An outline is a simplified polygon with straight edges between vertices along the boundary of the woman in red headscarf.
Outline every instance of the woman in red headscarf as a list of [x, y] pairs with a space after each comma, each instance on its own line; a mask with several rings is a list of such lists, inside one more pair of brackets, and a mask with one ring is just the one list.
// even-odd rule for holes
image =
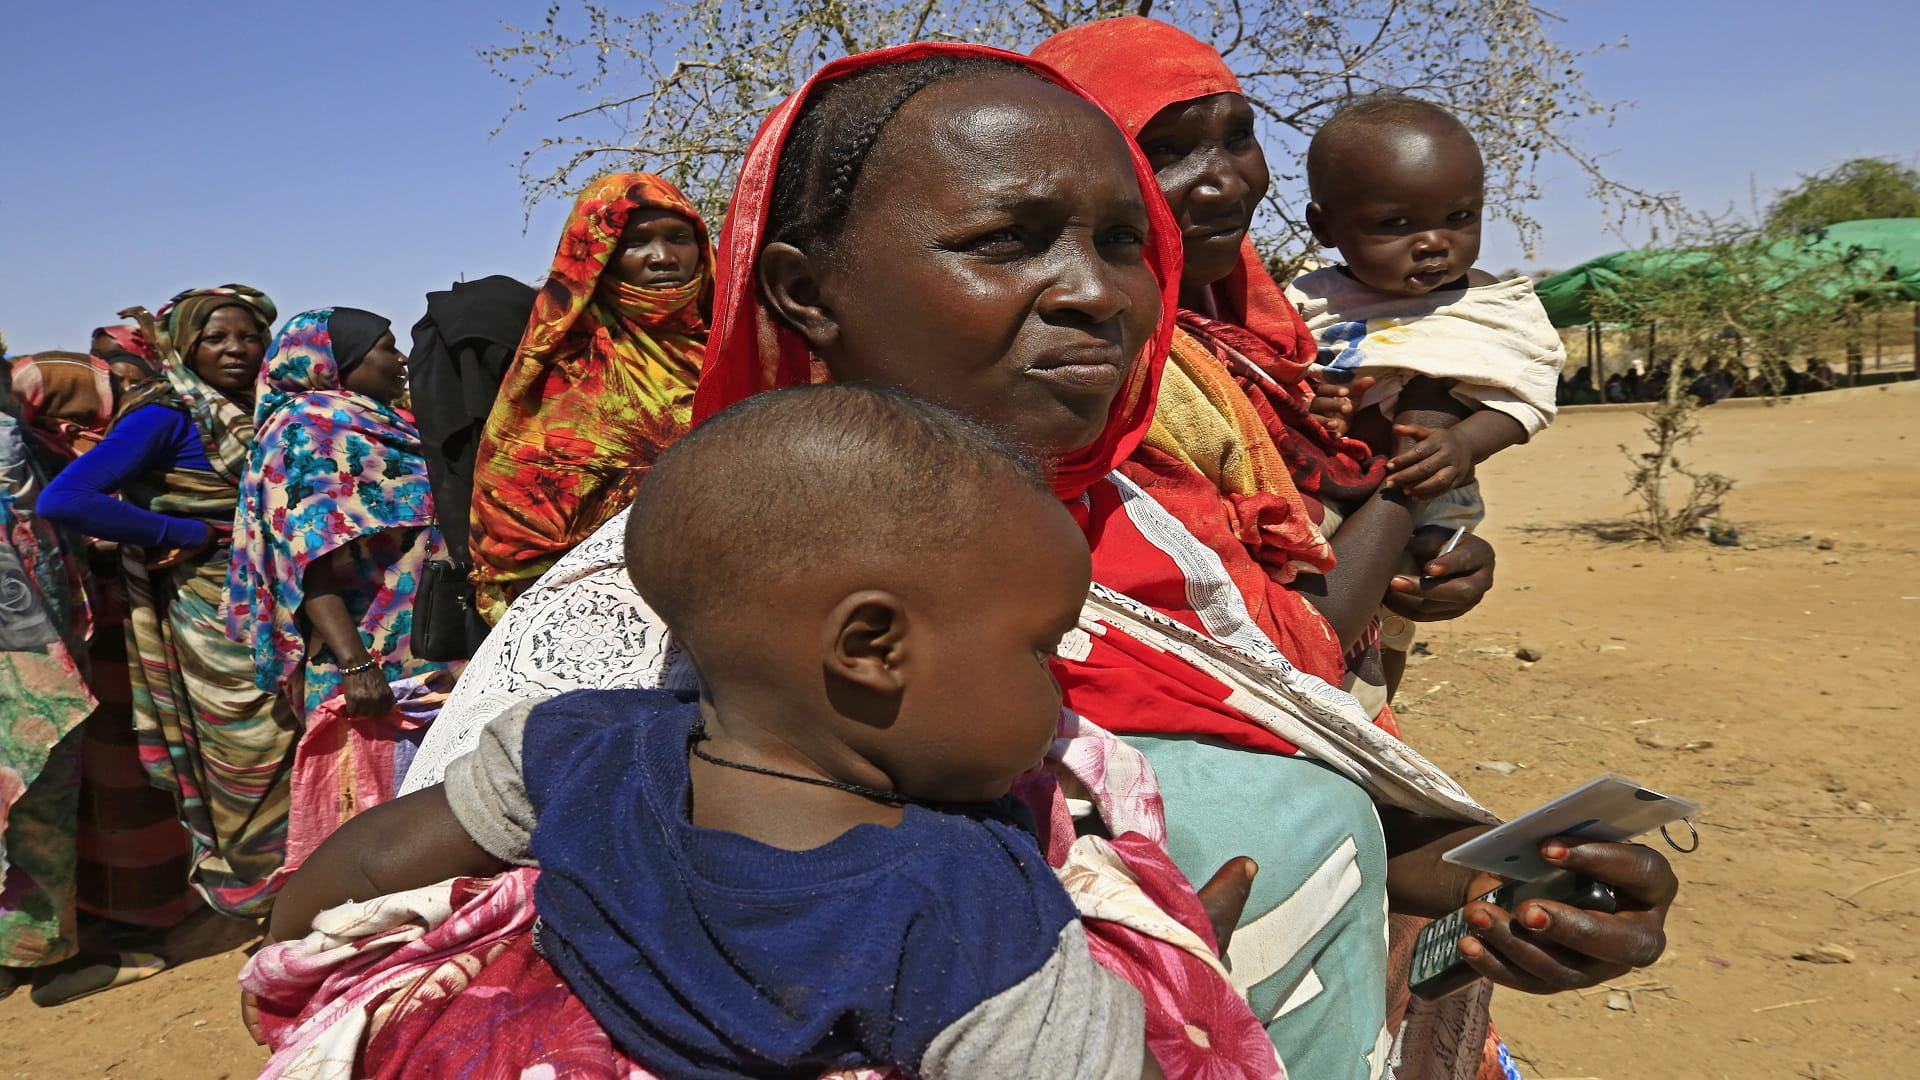
[[[1391, 582], [1401, 549], [1430, 558], [1436, 545], [1424, 536], [1410, 544], [1412, 499], [1381, 485], [1385, 468], [1362, 442], [1336, 437], [1309, 412], [1314, 393], [1304, 376], [1318, 346], [1265, 268], [1247, 233], [1269, 182], [1251, 108], [1234, 76], [1212, 47], [1159, 20], [1133, 16], [1083, 25], [1056, 35], [1035, 49], [1035, 56], [1057, 66], [1102, 100], [1147, 155], [1184, 238], [1179, 320], [1159, 424], [1128, 470], [1218, 549], [1237, 540], [1256, 555], [1269, 581], [1235, 577], [1257, 608], [1261, 592], [1278, 610], [1277, 624], [1299, 624], [1303, 599], [1326, 617], [1322, 634], [1283, 631], [1275, 640], [1305, 669], [1345, 684], [1390, 727], [1392, 723], [1380, 676], [1372, 617]], [[1482, 543], [1466, 545], [1441, 571], [1448, 576], [1492, 562]], [[1191, 480], [1196, 469], [1216, 485], [1214, 494]]]
[[[1447, 534], [1414, 536], [1417, 501], [1381, 484], [1385, 469], [1362, 442], [1335, 437], [1310, 411], [1312, 392], [1304, 376], [1317, 344], [1262, 263], [1247, 234], [1269, 181], [1252, 110], [1234, 76], [1211, 46], [1162, 21], [1135, 16], [1090, 23], [1056, 34], [1033, 52], [1080, 82], [1109, 108], [1146, 155], [1184, 238], [1179, 320], [1154, 430], [1124, 469], [1217, 553], [1271, 639], [1298, 666], [1350, 690], [1382, 726], [1395, 730], [1380, 663], [1375, 613], [1405, 550], [1436, 575], [1466, 575], [1491, 563], [1490, 549], [1478, 541], [1436, 561]], [[1369, 841], [1378, 830], [1349, 828], [1370, 812], [1336, 786], [1319, 793], [1323, 813], [1309, 815], [1277, 845], [1247, 844], [1276, 808], [1246, 792], [1287, 788], [1292, 806], [1321, 778], [1281, 748], [1213, 731], [1241, 747], [1289, 755], [1267, 761], [1191, 739], [1169, 739], [1159, 718], [1138, 712], [1117, 726], [1155, 764], [1170, 803], [1193, 809], [1169, 839], [1176, 860], [1189, 870], [1226, 846], [1254, 855], [1264, 867], [1246, 913], [1255, 922], [1356, 843], [1363, 878], [1377, 872]], [[1289, 1063], [1305, 1075], [1334, 1075], [1344, 1062], [1382, 1053], [1379, 982], [1388, 968], [1377, 907], [1363, 905], [1330, 914], [1334, 934], [1366, 925], [1349, 947], [1262, 951], [1262, 964], [1236, 966]], [[1126, 672], [1093, 670], [1068, 694], [1083, 701], [1119, 697], [1134, 680]], [[1325, 988], [1308, 1001], [1289, 998], [1309, 974]], [[1466, 580], [1436, 588], [1427, 599], [1443, 602], [1471, 587]], [[1464, 608], [1436, 603], [1428, 617], [1457, 615]]]
[[483, 432], [476, 457], [470, 540], [477, 608], [489, 622], [497, 622], [513, 599], [564, 554], [627, 504], [651, 461], [687, 429], [693, 389], [702, 365], [714, 264], [705, 226], [694, 206], [669, 182], [649, 173], [620, 173], [598, 178], [580, 195], [570, 215], [550, 272]]

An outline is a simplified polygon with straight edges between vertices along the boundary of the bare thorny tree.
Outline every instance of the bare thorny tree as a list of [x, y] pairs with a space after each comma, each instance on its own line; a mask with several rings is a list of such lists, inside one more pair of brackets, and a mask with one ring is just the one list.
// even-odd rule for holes
[[1645, 438], [1650, 448], [1621, 447], [1629, 462], [1629, 494], [1637, 503], [1632, 523], [1641, 536], [1667, 546], [1706, 527], [1735, 483], [1729, 477], [1689, 466], [1680, 456], [1699, 433], [1699, 401], [1691, 394], [1693, 373], [1720, 366], [1749, 376], [1755, 387], [1769, 393], [1779, 393], [1791, 362], [1818, 350], [1823, 335], [1873, 302], [1880, 268], [1865, 252], [1823, 245], [1817, 235], [1778, 237], [1759, 226], [1695, 214], [1670, 248], [1646, 250], [1643, 273], [1626, 276], [1611, 290], [1594, 295], [1593, 315], [1602, 324], [1658, 327], [1659, 361], [1666, 369], [1663, 397], [1646, 410]]
[[1305, 197], [1300, 157], [1307, 139], [1344, 100], [1381, 89], [1410, 93], [1450, 107], [1474, 129], [1488, 162], [1490, 211], [1514, 223], [1528, 248], [1540, 233], [1526, 206], [1538, 195], [1537, 169], [1553, 156], [1572, 162], [1586, 178], [1589, 193], [1622, 220], [1634, 214], [1668, 214], [1675, 208], [1670, 196], [1623, 184], [1574, 140], [1577, 123], [1609, 123], [1619, 104], [1596, 99], [1582, 84], [1581, 67], [1597, 50], [1568, 49], [1553, 38], [1556, 15], [1526, 0], [1325, 0], [1321, 3], [1118, 0], [798, 0], [780, 5], [744, 0], [664, 0], [632, 15], [591, 0], [555, 0], [538, 27], [507, 27], [514, 40], [481, 53], [491, 68], [517, 88], [503, 127], [532, 102], [565, 95], [581, 104], [558, 115], [557, 130], [524, 154], [519, 169], [528, 206], [572, 193], [591, 175], [630, 166], [660, 173], [675, 181], [716, 222], [721, 217], [745, 148], [766, 113], [829, 58], [917, 40], [966, 40], [1025, 51], [1058, 30], [1101, 17], [1151, 13], [1217, 45], [1265, 122], [1265, 141], [1275, 177], [1261, 231], [1268, 250], [1282, 257], [1304, 254], [1312, 243], [1300, 219]]

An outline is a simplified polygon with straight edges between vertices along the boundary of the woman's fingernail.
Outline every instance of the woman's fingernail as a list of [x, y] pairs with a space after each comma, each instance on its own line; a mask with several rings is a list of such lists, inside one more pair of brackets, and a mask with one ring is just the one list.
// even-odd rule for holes
[[1468, 922], [1477, 929], [1486, 929], [1491, 927], [1492, 923], [1492, 918], [1483, 911], [1475, 911], [1468, 916]]
[[1543, 930], [1550, 924], [1550, 918], [1545, 911], [1536, 907], [1528, 911], [1523, 917], [1524, 924], [1532, 930]]
[[1555, 841], [1550, 841], [1543, 845], [1541, 849], [1543, 858], [1550, 861], [1561, 861], [1568, 857], [1570, 850], [1565, 844]]
[[1485, 948], [1483, 944], [1472, 938], [1462, 938], [1457, 946], [1464, 956], [1476, 958], [1484, 954]]

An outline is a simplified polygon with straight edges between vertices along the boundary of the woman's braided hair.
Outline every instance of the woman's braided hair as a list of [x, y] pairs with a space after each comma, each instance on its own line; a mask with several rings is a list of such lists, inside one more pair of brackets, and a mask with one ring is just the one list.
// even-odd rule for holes
[[986, 74], [1017, 73], [1035, 78], [1040, 75], [1022, 66], [999, 58], [935, 56], [867, 69], [821, 86], [803, 106], [780, 158], [765, 237], [768, 242], [785, 242], [807, 251], [831, 246], [843, 230], [862, 169], [886, 127], [911, 97], [932, 84], [954, 77]]

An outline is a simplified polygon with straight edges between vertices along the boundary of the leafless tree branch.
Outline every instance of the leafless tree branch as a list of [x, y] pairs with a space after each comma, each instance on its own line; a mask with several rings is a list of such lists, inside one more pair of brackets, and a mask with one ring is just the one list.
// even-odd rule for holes
[[[1538, 196], [1537, 169], [1548, 158], [1570, 159], [1594, 196], [1619, 217], [1673, 214], [1672, 197], [1614, 175], [1582, 140], [1610, 120], [1620, 105], [1597, 99], [1582, 84], [1581, 71], [1600, 50], [1571, 48], [1554, 38], [1559, 16], [1527, 0], [1328, 0], [1308, 8], [1292, 0], [976, 0], [791, 0], [775, 6], [753, 0], [665, 0], [630, 16], [595, 0], [554, 0], [539, 24], [504, 28], [506, 39], [480, 56], [514, 91], [495, 133], [525, 125], [529, 104], [558, 119], [536, 137], [519, 170], [527, 204], [565, 196], [585, 178], [580, 171], [626, 154], [624, 165], [662, 170], [710, 214], [721, 214], [743, 151], [765, 112], [827, 59], [864, 49], [919, 39], [982, 41], [1025, 50], [1054, 32], [1091, 19], [1150, 12], [1216, 44], [1231, 61], [1262, 122], [1276, 174], [1283, 181], [1299, 180], [1305, 140], [1349, 97], [1382, 89], [1414, 93], [1454, 110], [1474, 130], [1488, 163], [1490, 209], [1514, 223], [1529, 246], [1539, 233], [1527, 209]], [[1306, 250], [1312, 242], [1289, 207], [1305, 204], [1305, 191], [1275, 184], [1262, 240], [1287, 251]]]

